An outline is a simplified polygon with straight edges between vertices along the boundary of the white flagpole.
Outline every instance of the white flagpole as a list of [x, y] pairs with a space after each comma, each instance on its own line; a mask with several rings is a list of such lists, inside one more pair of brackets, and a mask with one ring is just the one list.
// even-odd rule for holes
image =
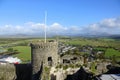
[[45, 36], [45, 44], [46, 42], [46, 24], [47, 20], [46, 22], [47, 18], [47, 11], [45, 11], [45, 23], [44, 21], [45, 28], [44, 26], [45, 30], [44, 28]]

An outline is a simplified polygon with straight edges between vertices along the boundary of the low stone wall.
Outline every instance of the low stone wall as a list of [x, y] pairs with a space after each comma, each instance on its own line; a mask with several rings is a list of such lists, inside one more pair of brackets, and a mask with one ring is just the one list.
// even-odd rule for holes
[[15, 80], [16, 75], [15, 72], [15, 66], [12, 64], [3, 64], [5, 65], [1, 64], [0, 65], [0, 80]]

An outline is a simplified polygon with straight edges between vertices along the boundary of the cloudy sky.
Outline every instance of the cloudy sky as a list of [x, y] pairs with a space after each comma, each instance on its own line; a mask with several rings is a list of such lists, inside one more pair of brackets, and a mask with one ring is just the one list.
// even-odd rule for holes
[[17, 34], [36, 35], [44, 35], [44, 25], [45, 27], [44, 21], [45, 11], [47, 11], [47, 22], [46, 26], [47, 31], [47, 35], [80, 35], [89, 34], [94, 35], [115, 34], [119, 34], [120, 36], [120, 0], [11, 0], [0, 0], [0, 35], [10, 35]]

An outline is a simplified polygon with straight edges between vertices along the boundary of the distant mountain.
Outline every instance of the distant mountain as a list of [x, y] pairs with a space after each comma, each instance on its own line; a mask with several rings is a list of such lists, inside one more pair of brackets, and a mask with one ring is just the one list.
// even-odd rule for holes
[[93, 34], [89, 33], [84, 33], [86, 34], [78, 34], [73, 36], [80, 37], [92, 37], [90, 38], [95, 37], [107, 37], [111, 35], [106, 33]]
[[20, 34], [16, 34], [14, 35], [0, 35], [0, 38], [25, 38], [34, 37], [32, 35]]
[[[59, 35], [51, 34], [53, 35], [47, 34], [47, 37], [62, 36], [71, 37], [90, 37], [93, 38], [91, 37], [95, 38], [93, 37], [97, 38], [102, 37], [106, 37], [116, 39], [120, 39], [120, 35], [116, 34], [117, 35], [105, 34], [107, 33], [97, 34], [93, 34], [88, 33], [84, 34], [70, 34], [62, 35], [64, 34]], [[11, 35], [8, 34], [6, 35], [0, 35], [0, 38], [33, 38], [44, 37], [44, 35], [36, 34], [13, 34], [15, 35], [9, 34]]]
[[120, 39], [120, 35], [110, 35], [109, 38], [118, 39]]

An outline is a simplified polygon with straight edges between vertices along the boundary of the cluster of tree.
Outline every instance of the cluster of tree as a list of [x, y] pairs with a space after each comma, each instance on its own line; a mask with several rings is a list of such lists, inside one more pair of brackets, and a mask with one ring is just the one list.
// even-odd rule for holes
[[28, 46], [28, 43], [30, 42], [22, 42], [17, 44], [19, 46]]
[[11, 55], [19, 53], [18, 50], [12, 48], [8, 48], [7, 52], [5, 52], [9, 55]]

